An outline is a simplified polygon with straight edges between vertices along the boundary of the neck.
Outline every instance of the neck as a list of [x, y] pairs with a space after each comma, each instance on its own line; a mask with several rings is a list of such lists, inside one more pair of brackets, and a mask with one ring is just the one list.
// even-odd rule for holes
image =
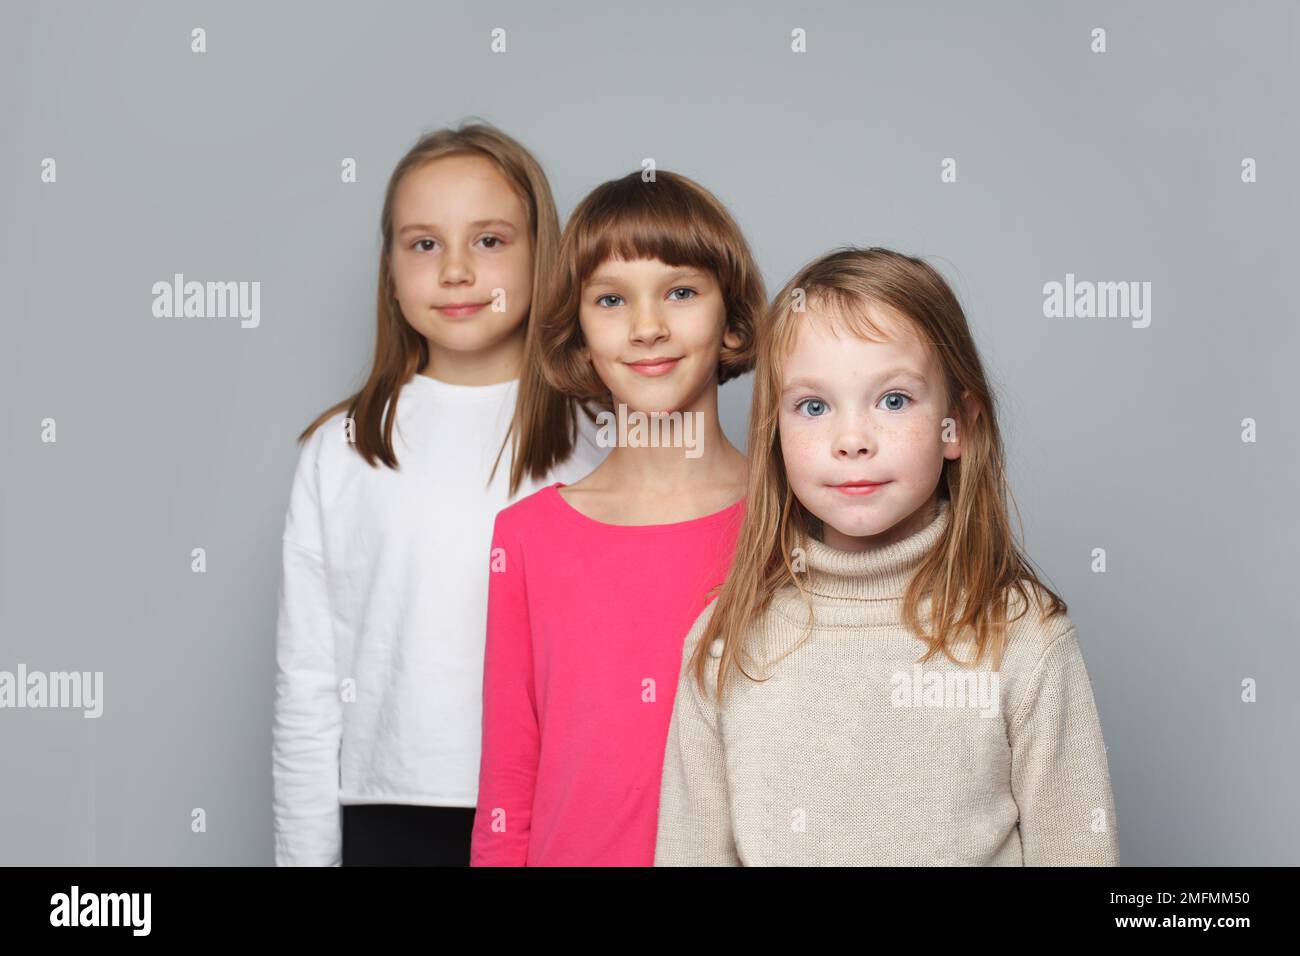
[[806, 557], [807, 571], [802, 583], [814, 600], [888, 600], [902, 597], [914, 573], [934, 548], [950, 522], [951, 503], [944, 497], [936, 502], [936, 514], [930, 522], [909, 535], [879, 548], [861, 551], [840, 550], [815, 539], [808, 540]]
[[449, 350], [428, 339], [429, 362], [420, 373], [448, 384], [474, 386], [492, 385], [518, 378], [523, 361], [526, 326], [522, 324], [506, 338], [484, 349], [470, 352]]
[[[639, 414], [615, 395], [611, 430], [620, 439], [601, 466], [602, 476], [623, 486], [639, 486], [667, 494], [696, 487], [729, 483], [744, 469], [745, 458], [727, 439], [720, 423], [717, 406], [717, 389], [713, 386], [691, 404], [657, 420], [648, 412]], [[632, 447], [626, 439], [637, 436], [638, 420], [641, 424], [641, 441], [648, 441], [651, 434], [658, 434], [665, 442], [672, 436], [683, 440], [675, 447]], [[627, 435], [620, 432], [624, 418], [627, 426]]]

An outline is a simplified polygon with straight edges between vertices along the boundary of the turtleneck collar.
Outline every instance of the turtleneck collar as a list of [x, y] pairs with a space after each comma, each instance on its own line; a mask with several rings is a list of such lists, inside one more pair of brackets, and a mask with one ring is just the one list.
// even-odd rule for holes
[[947, 498], [939, 498], [937, 505], [937, 515], [928, 525], [906, 538], [880, 548], [859, 552], [841, 551], [811, 538], [806, 547], [807, 571], [802, 582], [814, 601], [819, 597], [839, 601], [901, 599], [911, 578], [943, 533], [950, 519], [950, 504]]

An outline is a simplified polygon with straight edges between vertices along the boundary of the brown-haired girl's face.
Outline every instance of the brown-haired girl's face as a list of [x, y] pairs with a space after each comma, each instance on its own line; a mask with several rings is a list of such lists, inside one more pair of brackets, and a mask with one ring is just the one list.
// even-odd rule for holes
[[798, 326], [790, 353], [784, 358], [780, 386], [779, 436], [788, 482], [803, 507], [824, 522], [823, 542], [838, 549], [856, 551], [881, 547], [909, 536], [929, 524], [944, 461], [961, 457], [955, 424], [944, 422], [950, 415], [944, 383], [937, 363], [904, 319], [872, 304], [868, 310], [872, 323], [887, 335], [883, 343], [860, 338], [830, 314], [812, 309], [795, 317]]
[[709, 272], [689, 266], [671, 266], [657, 259], [624, 260], [611, 257], [601, 264], [583, 285], [578, 317], [585, 341], [583, 353], [612, 395], [615, 405], [625, 404], [629, 410], [647, 412], [693, 411], [709, 399], [708, 390], [715, 387], [721, 347], [738, 348], [740, 339], [726, 327], [726, 307], [716, 278]]
[[486, 353], [522, 332], [531, 302], [533, 279], [533, 251], [526, 206], [495, 164], [482, 155], [453, 155], [429, 162], [404, 176], [394, 196], [393, 241], [390, 266], [396, 295], [405, 319], [429, 342], [432, 363], [450, 353]]

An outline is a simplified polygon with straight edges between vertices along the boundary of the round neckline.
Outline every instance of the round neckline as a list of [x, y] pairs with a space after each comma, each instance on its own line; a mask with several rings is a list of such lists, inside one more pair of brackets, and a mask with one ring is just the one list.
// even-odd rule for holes
[[544, 489], [543, 494], [552, 500], [557, 509], [572, 521], [585, 527], [615, 534], [645, 534], [668, 533], [705, 526], [723, 521], [744, 507], [747, 499], [743, 496], [722, 510], [695, 518], [661, 524], [639, 525], [621, 525], [606, 523], [590, 517], [579, 511], [563, 498], [558, 489], [569, 486], [563, 482], [555, 482]]
[[518, 385], [519, 379], [515, 378], [486, 385], [466, 385], [449, 383], [418, 372], [413, 375], [407, 384], [420, 383], [417, 387], [422, 387], [447, 397], [468, 398], [495, 398], [503, 396]]

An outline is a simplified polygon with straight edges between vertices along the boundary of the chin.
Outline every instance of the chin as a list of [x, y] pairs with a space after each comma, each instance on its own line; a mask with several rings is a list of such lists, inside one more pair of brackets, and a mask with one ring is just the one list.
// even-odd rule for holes
[[449, 330], [441, 329], [437, 333], [428, 337], [439, 346], [447, 351], [456, 352], [473, 353], [485, 351], [500, 343], [509, 336], [498, 334], [488, 334], [483, 330], [457, 330], [461, 334], [447, 334]]
[[615, 411], [620, 402], [626, 406], [629, 413], [635, 412], [647, 415], [669, 415], [682, 409], [678, 404], [658, 402], [650, 400], [639, 401], [624, 399], [615, 399]]
[[836, 529], [845, 535], [855, 537], [867, 537], [881, 534], [896, 525], [904, 516], [895, 514], [892, 509], [882, 508], [879, 503], [870, 501], [871, 496], [856, 502], [848, 502], [834, 499], [841, 496], [839, 492], [831, 491], [828, 495], [836, 497], [823, 497], [820, 502], [822, 507], [813, 512], [823, 523]]
[[668, 413], [681, 410], [686, 405], [685, 397], [677, 393], [677, 389], [647, 387], [645, 382], [628, 383], [633, 387], [625, 389], [623, 394], [614, 396], [615, 409], [619, 403], [625, 404], [629, 411], [639, 411], [647, 414], [656, 413]]
[[832, 515], [830, 519], [824, 521], [844, 535], [855, 538], [874, 537], [887, 531], [898, 522], [889, 518], [864, 521], [860, 516], [856, 517]]

